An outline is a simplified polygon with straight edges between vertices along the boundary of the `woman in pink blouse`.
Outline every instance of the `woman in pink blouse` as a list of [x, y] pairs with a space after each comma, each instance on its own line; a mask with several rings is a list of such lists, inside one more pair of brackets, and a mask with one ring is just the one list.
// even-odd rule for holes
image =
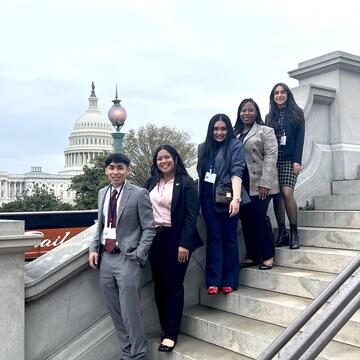
[[192, 251], [201, 246], [202, 242], [196, 228], [196, 222], [199, 205], [197, 190], [194, 182], [187, 172], [181, 158], [175, 148], [170, 145], [161, 145], [155, 150], [151, 171], [151, 177], [144, 186], [149, 190], [152, 204], [157, 232], [152, 244], [149, 255], [154, 284], [155, 298], [162, 330], [162, 339], [158, 350], [164, 352], [172, 351], [176, 343], [183, 311], [184, 299], [184, 289], [183, 282]]

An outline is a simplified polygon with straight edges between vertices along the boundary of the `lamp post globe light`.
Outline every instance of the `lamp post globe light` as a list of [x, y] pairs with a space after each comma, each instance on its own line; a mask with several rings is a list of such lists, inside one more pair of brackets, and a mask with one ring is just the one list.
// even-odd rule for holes
[[121, 100], [118, 99], [117, 86], [116, 87], [116, 92], [115, 99], [112, 101], [114, 105], [109, 109], [108, 113], [108, 117], [113, 126], [115, 130], [112, 134], [114, 145], [114, 153], [123, 153], [123, 140], [125, 133], [120, 132], [121, 129], [127, 117], [127, 113], [125, 109], [120, 105]]

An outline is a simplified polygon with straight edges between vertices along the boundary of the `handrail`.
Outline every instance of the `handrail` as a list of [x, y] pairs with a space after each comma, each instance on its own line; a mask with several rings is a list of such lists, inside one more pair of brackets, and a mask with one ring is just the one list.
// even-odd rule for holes
[[[293, 347], [286, 352], [286, 358], [281, 356], [280, 359], [293, 360], [299, 359], [299, 353], [303, 353], [307, 350], [310, 343], [320, 339], [314, 338], [314, 333], [319, 335], [322, 333], [321, 340], [325, 335], [324, 329], [333, 321], [337, 319], [339, 322], [335, 325], [340, 329], [348, 319], [342, 311], [349, 306], [349, 308], [356, 308], [356, 304], [357, 294], [360, 290], [360, 276], [358, 274], [345, 290], [332, 301], [328, 307], [333, 312], [333, 316], [327, 309], [320, 316], [315, 325], [309, 323], [310, 327], [309, 331], [305, 331]], [[262, 353], [258, 356], [256, 360], [271, 360], [294, 336], [309, 320], [329, 299], [360, 266], [360, 253], [313, 301]], [[338, 330], [329, 339], [326, 337], [327, 342], [320, 350], [320, 352], [337, 332]], [[341, 313], [340, 319], [336, 318]]]
[[[343, 309], [339, 316], [334, 319], [333, 323], [322, 332], [313, 343], [307, 350], [301, 358], [301, 360], [306, 360], [315, 359], [317, 355], [318, 355], [337, 333], [346, 323], [351, 317], [360, 307], [360, 293], [358, 293], [354, 299]], [[294, 359], [294, 356], [287, 358], [285, 353], [283, 358], [281, 355], [281, 359]]]

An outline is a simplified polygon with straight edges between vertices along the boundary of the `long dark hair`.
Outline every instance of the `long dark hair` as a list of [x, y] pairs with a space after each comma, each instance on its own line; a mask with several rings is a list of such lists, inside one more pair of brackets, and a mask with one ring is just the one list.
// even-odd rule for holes
[[240, 113], [243, 107], [244, 107], [246, 103], [250, 103], [254, 106], [256, 111], [256, 115], [255, 122], [261, 125], [265, 125], [262, 119], [261, 114], [259, 107], [255, 101], [251, 98], [247, 98], [243, 100], [242, 100], [238, 108], [237, 115], [237, 119], [234, 127], [234, 131], [235, 135], [241, 134], [243, 130], [244, 126], [244, 125], [240, 117]]
[[230, 118], [224, 114], [216, 114], [210, 119], [209, 123], [202, 153], [199, 155], [198, 164], [198, 169], [200, 169], [201, 165], [206, 161], [209, 156], [213, 156], [218, 148], [218, 142], [214, 138], [214, 126], [216, 122], [221, 121], [225, 123], [227, 131], [227, 135], [222, 145], [225, 146], [225, 156], [227, 156], [229, 147], [230, 141], [235, 138], [233, 129]]
[[278, 121], [280, 110], [274, 100], [274, 94], [276, 87], [281, 86], [287, 93], [287, 99], [284, 110], [285, 110], [285, 116], [291, 124], [292, 124], [296, 127], [300, 126], [304, 121], [304, 114], [302, 109], [297, 105], [293, 95], [290, 89], [286, 84], [282, 83], [276, 83], [272, 89], [270, 95], [270, 108], [269, 113], [266, 117], [266, 124], [274, 128], [278, 128]]
[[163, 145], [158, 146], [154, 153], [152, 161], [151, 169], [151, 173], [152, 177], [151, 185], [157, 184], [160, 180], [162, 178], [162, 174], [159, 170], [157, 164], [157, 159], [158, 153], [162, 150], [166, 150], [171, 156], [175, 164], [175, 175], [182, 175], [189, 176], [188, 173], [180, 156], [176, 149], [172, 146], [167, 144], [163, 144]]

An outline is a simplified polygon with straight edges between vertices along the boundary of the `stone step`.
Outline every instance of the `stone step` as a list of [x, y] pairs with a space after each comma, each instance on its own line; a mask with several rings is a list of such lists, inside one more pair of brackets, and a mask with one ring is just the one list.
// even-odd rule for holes
[[[188, 309], [185, 309], [181, 328], [184, 333], [249, 357], [255, 358], [285, 329], [283, 327], [244, 317], [198, 305]], [[332, 341], [316, 359], [341, 360], [357, 359], [360, 354], [359, 348], [349, 345]]]
[[171, 353], [165, 353], [157, 351], [159, 344], [160, 334], [151, 333], [147, 335], [148, 343], [148, 350], [147, 355], [149, 360], [160, 360], [164, 359], [173, 360], [242, 360], [250, 360], [250, 358], [220, 347], [184, 334], [179, 334], [177, 344]]
[[240, 270], [239, 281], [240, 285], [282, 293], [306, 298], [313, 299], [337, 276], [334, 274], [284, 267], [275, 266], [270, 270], [264, 271], [254, 267]]
[[304, 211], [299, 211], [299, 215], [298, 222], [299, 226], [319, 227], [344, 228], [349, 228], [360, 229], [360, 211], [343, 211], [309, 210]]
[[349, 210], [360, 211], [360, 194], [353, 194], [351, 195], [338, 195], [318, 196], [314, 196], [313, 201], [315, 211], [316, 210]]
[[[206, 288], [202, 288], [200, 292], [200, 304], [220, 310], [277, 325], [287, 327], [310, 304], [312, 300], [294, 296], [263, 290], [247, 287], [241, 287], [229, 295], [221, 294], [216, 296], [208, 295]], [[358, 311], [347, 323], [336, 336], [335, 340], [348, 344], [360, 347], [360, 338], [358, 335], [360, 332], [360, 311]]]
[[359, 251], [339, 249], [308, 247], [302, 246], [297, 250], [291, 250], [286, 247], [276, 248], [275, 253], [275, 264], [281, 266], [309, 270], [332, 273], [340, 273], [359, 253]]
[[331, 228], [309, 227], [299, 227], [299, 231], [300, 245], [312, 247], [310, 246], [325, 248], [332, 248], [352, 250], [360, 250], [360, 229], [347, 229]]
[[340, 180], [338, 181], [332, 181], [331, 186], [332, 184], [332, 194], [336, 195], [351, 194], [360, 194], [360, 180]]

